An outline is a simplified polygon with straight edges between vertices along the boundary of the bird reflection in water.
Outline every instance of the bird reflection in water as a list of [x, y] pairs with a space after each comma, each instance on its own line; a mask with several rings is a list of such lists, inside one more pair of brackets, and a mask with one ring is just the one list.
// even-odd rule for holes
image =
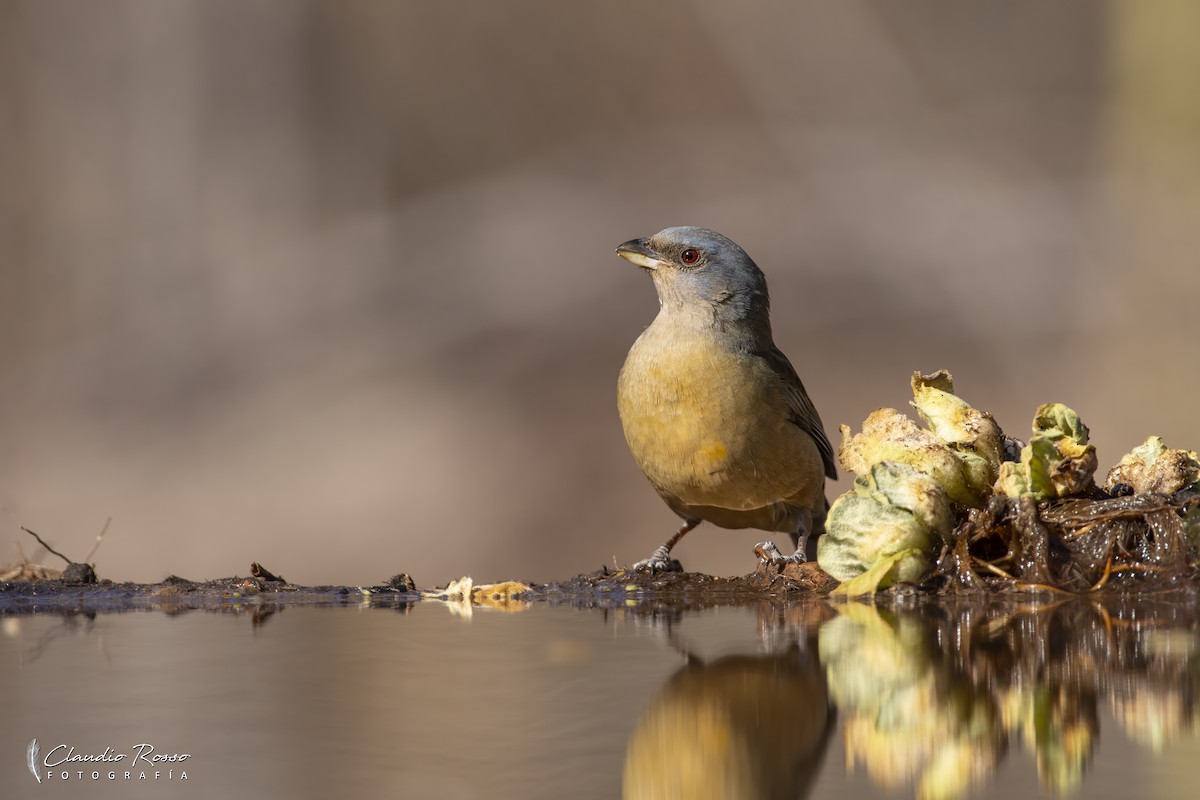
[[781, 652], [767, 656], [736, 655], [705, 662], [694, 656], [670, 679], [641, 718], [628, 744], [623, 777], [623, 795], [626, 800], [664, 800], [668, 798], [791, 798], [805, 797], [821, 762], [834, 723], [824, 671], [814, 649], [792, 644]]

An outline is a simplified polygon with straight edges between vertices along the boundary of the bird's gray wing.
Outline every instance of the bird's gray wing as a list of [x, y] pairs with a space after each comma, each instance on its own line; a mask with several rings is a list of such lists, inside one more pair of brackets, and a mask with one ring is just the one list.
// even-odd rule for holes
[[821, 455], [825, 469], [825, 475], [831, 479], [837, 479], [837, 472], [833, 449], [825, 433], [823, 424], [798, 375], [788, 359], [777, 347], [772, 346], [769, 350], [758, 353], [769, 365], [785, 384], [790, 410], [790, 419], [814, 440]]

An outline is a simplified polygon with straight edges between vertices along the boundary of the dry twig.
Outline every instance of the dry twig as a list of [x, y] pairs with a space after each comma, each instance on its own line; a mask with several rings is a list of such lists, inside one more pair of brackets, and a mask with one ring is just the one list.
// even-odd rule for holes
[[69, 558], [54, 549], [49, 545], [37, 534], [31, 530], [23, 526], [20, 529], [31, 535], [46, 549], [51, 553], [60, 557], [69, 565], [73, 563]]
[[83, 561], [86, 563], [93, 564], [93, 557], [98, 550], [107, 531], [112, 521], [112, 516], [108, 517], [96, 539], [95, 545]]

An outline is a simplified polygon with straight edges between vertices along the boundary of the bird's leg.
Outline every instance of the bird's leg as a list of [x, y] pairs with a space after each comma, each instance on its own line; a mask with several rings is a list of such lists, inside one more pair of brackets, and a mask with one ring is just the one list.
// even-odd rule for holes
[[676, 559], [672, 559], [669, 554], [674, 546], [691, 530], [700, 524], [701, 520], [691, 519], [686, 521], [670, 538], [654, 551], [648, 559], [634, 563], [633, 570], [641, 572], [648, 571], [652, 573], [663, 572], [683, 572], [682, 564]]
[[795, 552], [789, 556], [784, 556], [772, 542], [760, 542], [755, 547], [755, 552], [762, 562], [775, 565], [807, 563], [808, 559], [807, 552], [807, 542], [812, 529], [812, 521], [811, 512], [805, 510], [801, 514], [795, 531], [790, 534], [795, 546]]

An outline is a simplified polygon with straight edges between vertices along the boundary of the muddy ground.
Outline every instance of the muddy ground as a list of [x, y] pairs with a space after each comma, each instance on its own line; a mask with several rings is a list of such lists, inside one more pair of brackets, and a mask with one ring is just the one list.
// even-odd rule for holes
[[[403, 573], [373, 586], [299, 586], [277, 580], [265, 580], [255, 576], [196, 581], [174, 576], [150, 585], [103, 580], [88, 584], [59, 578], [0, 582], [0, 615], [46, 612], [108, 612], [132, 610], [155, 610], [172, 613], [196, 609], [212, 610], [305, 605], [401, 607], [426, 599], [463, 602], [457, 587], [419, 587]], [[582, 607], [623, 607], [646, 604], [686, 608], [741, 604], [830, 592], [838, 583], [812, 564], [787, 568], [787, 575], [766, 568], [742, 577], [718, 577], [697, 573], [661, 573], [656, 575], [604, 568], [559, 582], [486, 584], [469, 587], [475, 605], [494, 606], [534, 602]]]
[[[194, 610], [269, 612], [282, 607], [307, 605], [400, 608], [425, 600], [465, 603], [464, 594], [470, 594], [472, 605], [505, 608], [540, 602], [582, 608], [659, 608], [680, 611], [732, 605], [789, 605], [804, 598], [828, 596], [839, 584], [813, 563], [780, 567], [761, 566], [754, 572], [740, 577], [721, 577], [689, 572], [651, 574], [606, 568], [551, 583], [452, 584], [447, 587], [423, 588], [402, 572], [373, 586], [297, 586], [278, 579], [255, 563], [252, 575], [196, 582], [173, 575], [154, 585], [100, 580], [89, 584], [60, 578], [0, 581], [0, 616], [45, 613], [91, 613], [151, 610], [171, 614]], [[1052, 600], [1081, 596], [1171, 593], [1182, 600], [1200, 598], [1200, 578], [1191, 573], [1157, 585], [1113, 586], [1097, 593], [1071, 593], [1045, 586], [1019, 585], [997, 580], [970, 594], [977, 599], [1025, 598], [1040, 595]], [[879, 592], [873, 600], [884, 603], [909, 602], [924, 598], [965, 599], [955, 582], [936, 579], [922, 586], [899, 586]]]

